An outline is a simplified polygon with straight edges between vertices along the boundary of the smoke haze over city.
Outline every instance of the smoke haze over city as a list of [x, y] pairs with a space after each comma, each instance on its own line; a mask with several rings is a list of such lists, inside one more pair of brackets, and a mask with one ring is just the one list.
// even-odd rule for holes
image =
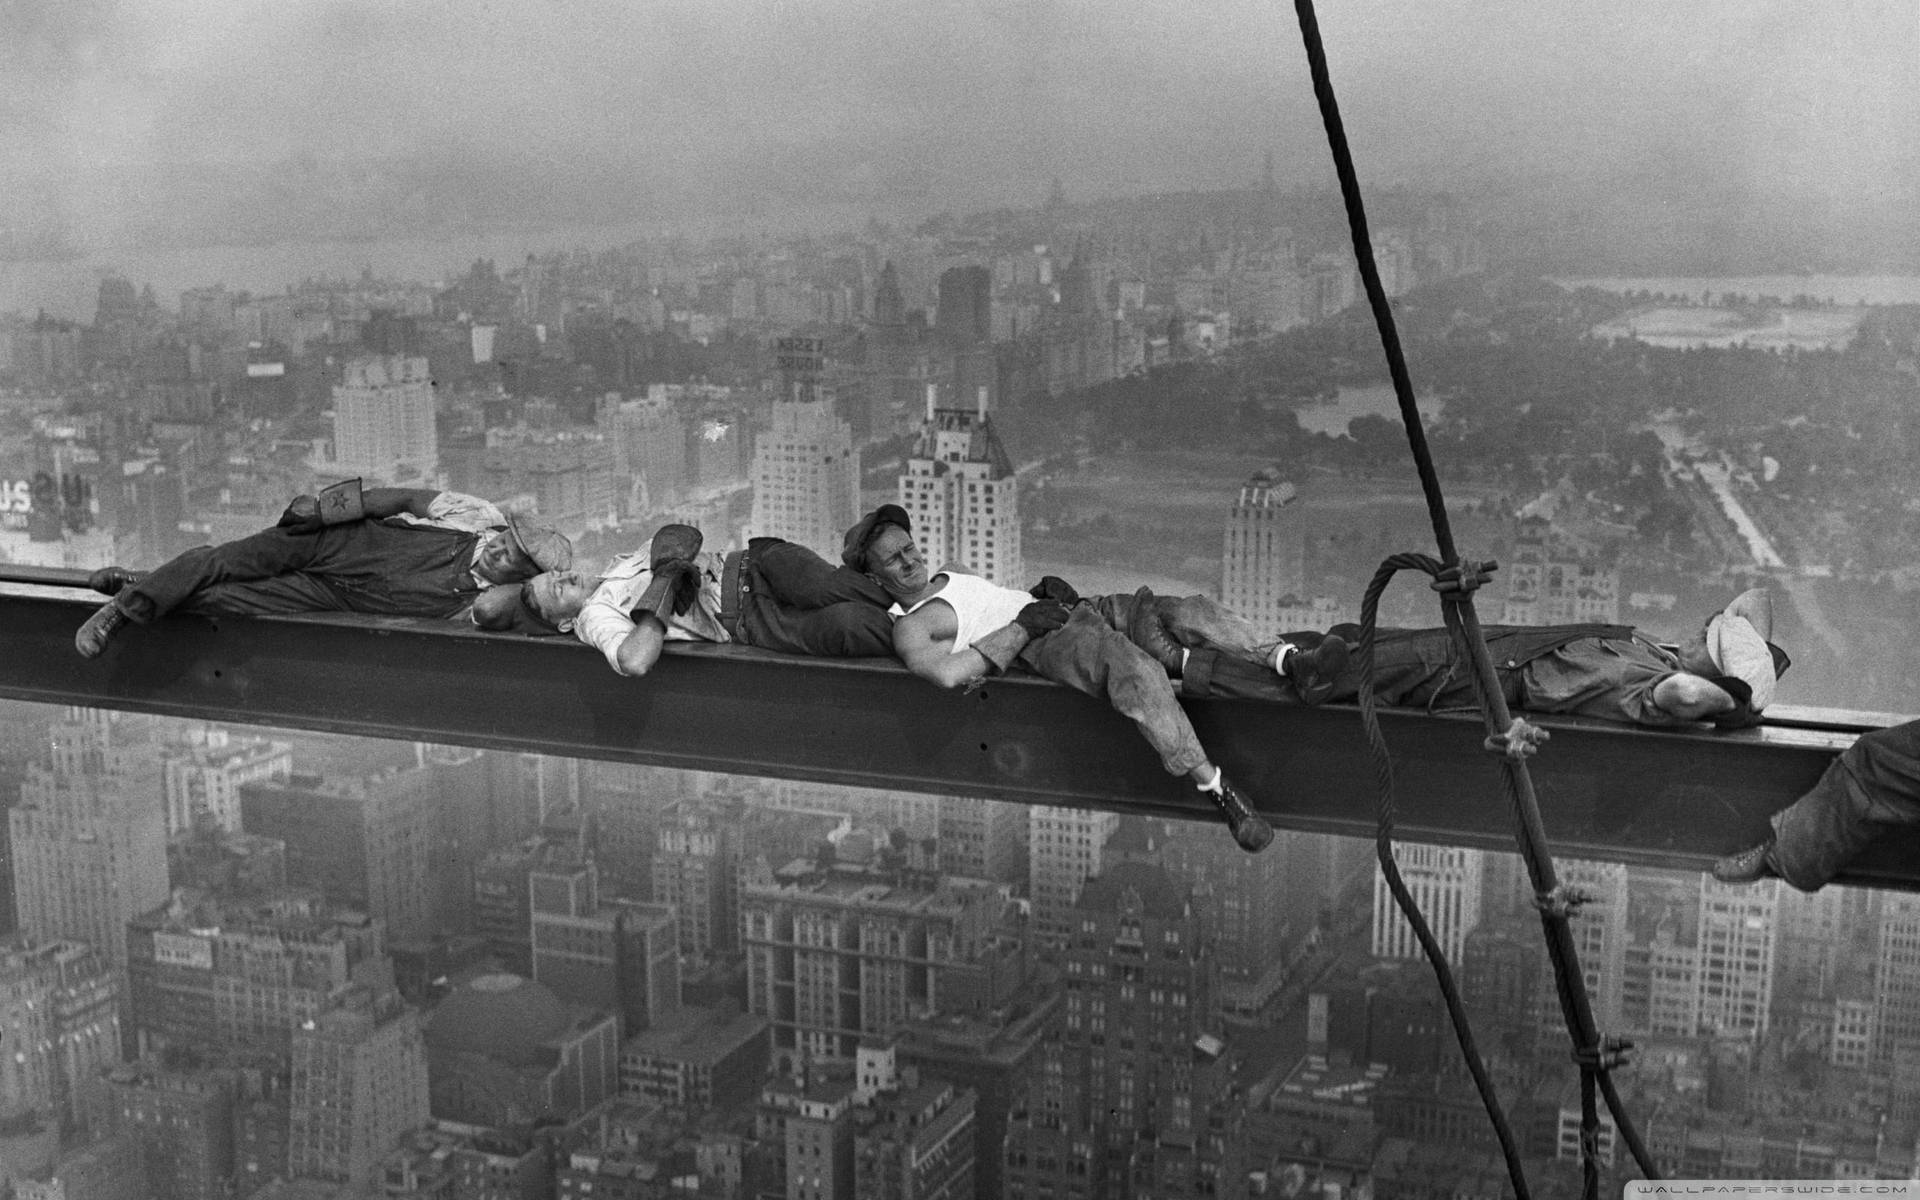
[[[1054, 177], [1076, 198], [1246, 185], [1271, 151], [1284, 185], [1330, 182], [1292, 12], [1283, 4], [1238, 1], [1197, 11], [1175, 3], [905, 6], [861, 2], [418, 4], [79, 3], [23, 0], [0, 12], [0, 161], [8, 180], [0, 226], [51, 233], [83, 247], [252, 241], [341, 232], [434, 233], [490, 226], [740, 219], [769, 228], [871, 213], [890, 219], [1035, 201]], [[1374, 183], [1549, 188], [1603, 179], [1628, 202], [1771, 204], [1833, 223], [1879, 212], [1916, 191], [1920, 101], [1906, 84], [1920, 31], [1901, 3], [1546, 6], [1516, 2], [1329, 5], [1322, 22], [1363, 176]], [[312, 211], [283, 211], [298, 196], [317, 197]]]

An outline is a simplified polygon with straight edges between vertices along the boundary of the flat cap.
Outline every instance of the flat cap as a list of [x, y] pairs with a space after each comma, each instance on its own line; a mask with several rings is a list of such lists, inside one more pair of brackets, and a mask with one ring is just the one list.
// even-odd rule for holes
[[911, 534], [911, 522], [908, 514], [900, 505], [890, 503], [881, 505], [862, 518], [846, 531], [841, 559], [849, 568], [863, 572], [867, 569], [865, 561], [866, 552], [871, 543], [886, 526], [895, 526]]

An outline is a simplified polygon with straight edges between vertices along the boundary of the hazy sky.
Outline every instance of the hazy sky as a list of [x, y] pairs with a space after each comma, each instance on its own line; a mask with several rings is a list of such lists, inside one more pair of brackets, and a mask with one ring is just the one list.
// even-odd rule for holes
[[[1075, 196], [1248, 182], [1270, 148], [1284, 180], [1328, 177], [1292, 7], [1281, 0], [1002, 0], [366, 0], [0, 0], [0, 191], [66, 205], [78, 225], [111, 222], [127, 201], [124, 184], [172, 163], [274, 164], [399, 159], [435, 169], [467, 161], [550, 190], [635, 186], [673, 204], [742, 201], [742, 193], [931, 210], [1037, 200], [1055, 174]], [[1915, 196], [1920, 170], [1920, 11], [1911, 0], [1661, 0], [1322, 0], [1320, 17], [1362, 173], [1377, 181], [1458, 183], [1478, 176], [1624, 172], [1679, 188], [1775, 189], [1822, 198]]]

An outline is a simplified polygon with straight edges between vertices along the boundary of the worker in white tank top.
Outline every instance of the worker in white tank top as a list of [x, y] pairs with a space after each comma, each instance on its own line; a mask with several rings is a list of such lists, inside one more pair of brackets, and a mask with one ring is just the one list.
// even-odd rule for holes
[[912, 536], [909, 515], [897, 505], [883, 505], [848, 530], [843, 547], [843, 563], [867, 574], [895, 600], [894, 651], [912, 673], [945, 688], [965, 688], [1005, 671], [1017, 660], [1037, 674], [1102, 699], [1131, 720], [1171, 774], [1186, 776], [1225, 816], [1240, 846], [1256, 852], [1272, 841], [1273, 829], [1209, 759], [1178, 701], [1166, 667], [1103, 617], [1097, 605], [1054, 598], [1039, 599], [953, 568], [932, 574]]

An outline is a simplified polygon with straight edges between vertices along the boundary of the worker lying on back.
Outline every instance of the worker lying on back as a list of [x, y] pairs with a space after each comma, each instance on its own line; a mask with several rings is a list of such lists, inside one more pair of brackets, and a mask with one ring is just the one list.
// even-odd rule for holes
[[[866, 572], [893, 600], [893, 650], [911, 672], [945, 688], [964, 688], [1018, 666], [1107, 702], [1134, 723], [1171, 775], [1184, 775], [1221, 810], [1241, 847], [1256, 852], [1273, 840], [1272, 827], [1208, 757], [1178, 701], [1166, 671], [1115, 625], [1115, 597], [1099, 602], [1082, 600], [1066, 582], [1050, 577], [1030, 593], [1004, 588], [952, 565], [932, 572], [913, 538], [908, 514], [897, 505], [883, 505], [847, 531], [842, 556], [847, 566]], [[1276, 676], [1310, 701], [1326, 693], [1325, 683], [1345, 665], [1346, 645], [1338, 638], [1323, 638], [1311, 652], [1259, 638], [1257, 632], [1223, 611], [1202, 615], [1196, 605], [1193, 635]]]
[[662, 526], [639, 551], [615, 559], [602, 577], [591, 577], [568, 571], [545, 574], [475, 603], [474, 622], [482, 628], [543, 635], [568, 633], [601, 651], [616, 673], [644, 676], [658, 661], [667, 640], [734, 642], [779, 652], [835, 657], [877, 657], [891, 653], [891, 623], [885, 614], [886, 594], [860, 573], [832, 564], [804, 546], [774, 538], [753, 538], [746, 549], [725, 554], [704, 551], [701, 531], [682, 523]]
[[[1514, 710], [1579, 715], [1659, 727], [1710, 721], [1726, 729], [1756, 724], [1791, 660], [1772, 640], [1771, 598], [1757, 587], [1739, 595], [1683, 645], [1662, 645], [1625, 625], [1483, 626], [1506, 703]], [[1477, 707], [1470, 666], [1446, 629], [1376, 629], [1372, 684], [1380, 704], [1438, 711]], [[1183, 696], [1298, 701], [1298, 691], [1268, 672], [1248, 667], [1242, 659], [1196, 642], [1166, 606], [1180, 603], [1161, 600], [1132, 607], [1126, 625], [1132, 637], [1182, 679]], [[1360, 660], [1350, 657], [1319, 700], [1352, 701], [1359, 696]], [[1327, 636], [1358, 644], [1360, 626], [1343, 623], [1322, 634], [1287, 634], [1287, 640], [1306, 647]]]
[[114, 567], [94, 572], [94, 586], [114, 596], [81, 626], [74, 641], [82, 657], [98, 657], [128, 622], [145, 625], [177, 609], [216, 616], [338, 611], [400, 616], [449, 617], [460, 615], [486, 589], [572, 566], [572, 546], [560, 532], [507, 514], [492, 503], [463, 494], [425, 489], [363, 488], [357, 478], [328, 488], [317, 496], [296, 497], [273, 528], [221, 545], [192, 548], [145, 575]]

